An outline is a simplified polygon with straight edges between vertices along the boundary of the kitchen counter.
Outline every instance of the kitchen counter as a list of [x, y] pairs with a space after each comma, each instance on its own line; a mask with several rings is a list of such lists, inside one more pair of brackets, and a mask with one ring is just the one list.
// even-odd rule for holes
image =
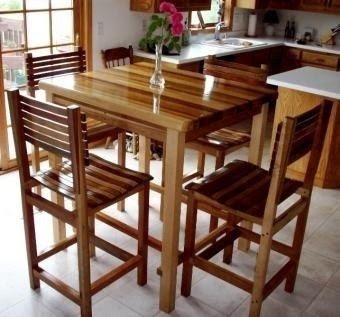
[[[330, 53], [340, 55], [340, 45], [333, 46], [327, 45], [322, 47], [315, 44], [302, 45], [290, 40], [284, 40], [281, 38], [250, 38], [235, 36], [229, 36], [232, 37], [242, 38], [245, 40], [254, 40], [264, 42], [268, 44], [256, 46], [250, 46], [242, 48], [233, 49], [197, 43], [191, 44], [187, 47], [182, 48], [180, 55], [162, 56], [162, 61], [175, 64], [183, 64], [200, 61], [209, 55], [216, 55], [217, 57], [237, 54], [252, 51], [264, 49], [277, 46], [286, 46], [326, 53]], [[145, 58], [154, 59], [155, 55], [138, 49], [134, 49], [134, 55]]]
[[269, 84], [292, 89], [322, 96], [335, 99], [340, 100], [340, 72], [333, 71], [319, 68], [306, 66], [297, 69], [274, 75], [267, 77], [267, 83]]

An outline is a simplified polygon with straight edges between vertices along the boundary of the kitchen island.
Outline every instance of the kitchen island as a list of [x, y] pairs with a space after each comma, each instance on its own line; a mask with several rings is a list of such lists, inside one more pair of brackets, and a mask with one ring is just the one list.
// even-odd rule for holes
[[[325, 188], [340, 188], [340, 105], [340, 72], [339, 72], [307, 66], [290, 71], [270, 76], [267, 79], [267, 83], [278, 86], [278, 97], [276, 105], [273, 131], [275, 131], [278, 123], [286, 116], [295, 115], [308, 110], [319, 103], [324, 99], [329, 99], [333, 101], [333, 105], [322, 154], [315, 181], [315, 185]], [[290, 166], [288, 172], [288, 176], [298, 179], [302, 179], [306, 168], [306, 160], [302, 159]]]

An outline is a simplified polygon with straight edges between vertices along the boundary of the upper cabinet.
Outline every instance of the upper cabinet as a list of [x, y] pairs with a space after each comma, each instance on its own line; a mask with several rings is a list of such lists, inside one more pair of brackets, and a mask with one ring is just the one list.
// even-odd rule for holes
[[300, 0], [300, 2], [299, 9], [313, 11], [321, 12], [326, 13], [324, 12], [335, 13], [339, 13], [340, 11], [340, 0]]
[[236, 6], [241, 8], [254, 9], [263, 9], [267, 7], [268, 1], [269, 0], [237, 0], [236, 2]]
[[274, 9], [293, 9], [291, 10], [297, 9], [298, 5], [298, 1], [296, 0], [269, 0], [268, 3], [268, 7]]
[[[167, 0], [172, 3], [173, 3], [176, 7], [178, 11], [201, 10], [209, 10], [211, 5], [211, 0]], [[130, 0], [130, 9], [136, 11], [141, 11], [146, 12], [155, 13], [159, 12], [159, 7], [160, 3], [164, 0]]]

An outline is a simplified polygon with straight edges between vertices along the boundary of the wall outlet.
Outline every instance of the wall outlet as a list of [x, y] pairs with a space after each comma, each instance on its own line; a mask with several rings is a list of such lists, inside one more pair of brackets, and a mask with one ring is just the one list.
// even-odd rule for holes
[[97, 32], [98, 36], [103, 36], [104, 34], [104, 23], [102, 22], [97, 22]]
[[143, 32], [145, 32], [146, 34], [147, 30], [147, 21], [148, 20], [144, 19], [142, 21], [142, 28]]

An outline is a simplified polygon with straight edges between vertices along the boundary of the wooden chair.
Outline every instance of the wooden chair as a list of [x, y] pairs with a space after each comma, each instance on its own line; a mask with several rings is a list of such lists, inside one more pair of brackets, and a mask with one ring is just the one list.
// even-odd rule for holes
[[[202, 179], [190, 183], [186, 188], [188, 192], [188, 205], [186, 225], [183, 269], [181, 293], [185, 296], [190, 296], [193, 266], [197, 267], [250, 293], [251, 301], [249, 316], [260, 316], [262, 301], [286, 278], [285, 290], [293, 293], [304, 236], [313, 185], [314, 177], [318, 166], [330, 112], [330, 102], [326, 102], [294, 118], [288, 116], [278, 127], [270, 166], [268, 171], [246, 161], [235, 160]], [[244, 276], [232, 270], [232, 262], [233, 242], [242, 236], [260, 245], [259, 246], [253, 279]], [[195, 238], [197, 215], [197, 209], [203, 202], [204, 211], [224, 221], [216, 229], [200, 239]], [[287, 166], [307, 154], [310, 156], [304, 180], [300, 182], [286, 177]], [[268, 280], [267, 273], [270, 254], [272, 250], [286, 256], [287, 262]], [[295, 218], [297, 218], [292, 244], [288, 244], [274, 240], [273, 236], [282, 229]], [[238, 224], [243, 220], [254, 222], [260, 226], [260, 233], [244, 228]], [[216, 254], [223, 250], [223, 267], [210, 260]], [[290, 198], [290, 203], [277, 206]], [[229, 268], [224, 264], [230, 264]]]
[[[196, 150], [199, 154], [197, 166], [197, 170], [202, 177], [204, 174], [205, 154], [209, 154], [216, 157], [215, 166], [216, 170], [224, 165], [225, 156], [229, 153], [233, 152], [241, 148], [249, 145], [251, 132], [247, 129], [243, 130], [238, 130], [234, 128], [226, 127], [195, 140], [186, 144], [187, 147]], [[246, 65], [232, 62], [219, 60], [215, 56], [210, 56], [204, 60], [204, 74], [237, 82], [245, 83], [259, 88], [266, 86], [267, 70], [256, 67]], [[252, 118], [251, 114], [248, 119]]]
[[[226, 127], [190, 142], [186, 143], [186, 147], [198, 151], [198, 158], [196, 171], [184, 175], [183, 181], [184, 183], [198, 177], [203, 177], [204, 173], [205, 159], [206, 153], [215, 157], [215, 170], [223, 166], [226, 155], [235, 151], [243, 147], [249, 146], [251, 131], [247, 129], [243, 130], [229, 127]], [[210, 56], [204, 60], [204, 74], [236, 82], [241, 82], [252, 86], [251, 89], [261, 89], [266, 86], [267, 70], [257, 67], [249, 66], [237, 63], [219, 60], [215, 56]], [[217, 227], [217, 219], [211, 216], [210, 227], [210, 231]], [[273, 89], [273, 94], [267, 98], [264, 102], [269, 102], [276, 94]], [[252, 114], [249, 114], [249, 122], [252, 118]]]
[[[135, 172], [88, 153], [87, 142], [86, 116], [80, 113], [80, 107], [73, 105], [66, 107], [36, 100], [35, 98], [20, 95], [18, 90], [8, 91], [9, 105], [10, 110], [20, 177], [25, 235], [30, 282], [31, 288], [36, 289], [40, 287], [40, 279], [80, 306], [82, 316], [91, 316], [91, 297], [105, 287], [133, 269], [137, 268], [137, 280], [139, 285], [144, 285], [147, 281], [147, 247], [148, 233], [149, 183], [152, 177], [147, 174]], [[76, 228], [77, 233], [38, 254], [36, 240], [33, 205]], [[73, 244], [77, 244], [79, 279], [79, 290], [75, 289], [51, 273], [45, 270], [42, 261], [55, 255]], [[117, 224], [118, 229], [128, 234], [133, 231], [133, 237], [137, 237], [136, 254], [129, 252], [95, 235], [94, 218], [97, 214], [106, 219], [113, 219], [105, 222], [112, 225]], [[124, 224], [99, 211], [135, 193], [139, 194], [139, 217], [137, 229]], [[61, 164], [36, 173], [30, 171], [27, 152], [26, 143], [30, 143], [64, 158]], [[98, 247], [124, 262], [100, 277], [95, 281], [91, 282], [90, 269], [90, 254], [94, 252], [94, 247]], [[38, 194], [34, 193], [33, 189], [38, 185], [57, 193], [73, 202], [73, 207], [67, 209]]]
[[[81, 47], [77, 47], [77, 49], [71, 52], [59, 53], [33, 57], [32, 53], [27, 53], [25, 57], [27, 77], [27, 93], [31, 96], [36, 97], [36, 92], [39, 88], [38, 83], [42, 79], [68, 74], [81, 73], [86, 71], [86, 56], [85, 52]], [[93, 119], [89, 117], [88, 122], [88, 142], [93, 143], [107, 138], [114, 139], [119, 139], [119, 148], [125, 148], [125, 143], [124, 131], [115, 127]], [[35, 148], [32, 152], [32, 166], [35, 171], [40, 171], [40, 160], [39, 149]], [[125, 151], [119, 151], [118, 162], [123, 166], [125, 166]]]
[[110, 68], [122, 65], [129, 64], [133, 64], [133, 49], [131, 45], [130, 44], [128, 48], [122, 47], [112, 48], [104, 50], [101, 50], [101, 54], [103, 63], [105, 68]]
[[[127, 64], [133, 64], [133, 49], [131, 45], [130, 44], [128, 48], [122, 47], [112, 48], [104, 50], [101, 50], [101, 55], [104, 67], [106, 68], [110, 68]], [[137, 153], [137, 138], [136, 134], [132, 133], [131, 135], [132, 141], [132, 152], [135, 156]], [[112, 141], [112, 139], [108, 138], [105, 147], [107, 148]]]

